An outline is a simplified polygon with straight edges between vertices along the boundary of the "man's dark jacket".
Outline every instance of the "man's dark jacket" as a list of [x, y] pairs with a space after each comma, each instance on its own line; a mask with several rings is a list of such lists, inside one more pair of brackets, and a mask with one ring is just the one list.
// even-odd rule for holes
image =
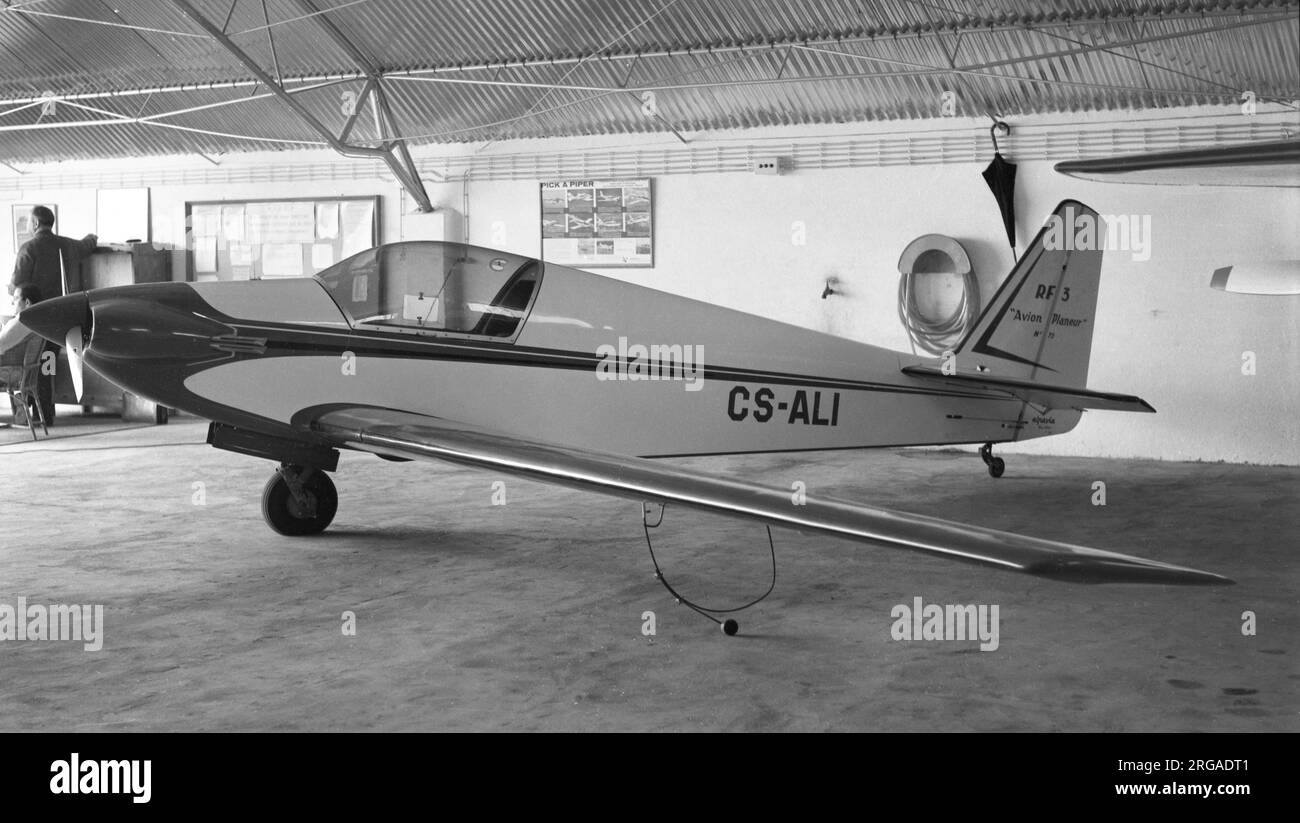
[[14, 271], [8, 291], [12, 294], [21, 284], [34, 283], [40, 290], [42, 300], [62, 295], [64, 291], [59, 256], [61, 250], [64, 254], [64, 264], [67, 268], [69, 291], [81, 291], [81, 262], [84, 256], [92, 252], [96, 241], [91, 237], [77, 240], [57, 235], [48, 227], [41, 227], [18, 251]]

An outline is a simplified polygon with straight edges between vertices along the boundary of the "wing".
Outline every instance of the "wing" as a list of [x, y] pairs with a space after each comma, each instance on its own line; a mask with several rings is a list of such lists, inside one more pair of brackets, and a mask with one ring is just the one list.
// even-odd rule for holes
[[1142, 399], [1135, 396], [1095, 391], [1080, 388], [1058, 387], [1021, 379], [988, 377], [975, 374], [943, 374], [940, 369], [927, 366], [908, 366], [900, 370], [906, 374], [933, 382], [944, 382], [963, 389], [982, 388], [994, 393], [1001, 393], [1034, 405], [1050, 409], [1107, 410], [1154, 413], [1155, 409]]
[[691, 471], [652, 460], [580, 450], [508, 436], [463, 424], [417, 414], [370, 408], [350, 408], [325, 412], [313, 422], [314, 430], [337, 444], [390, 457], [436, 459], [639, 500], [674, 504], [876, 544], [901, 548], [1072, 582], [1123, 582], [1193, 584], [1232, 583], [1219, 575], [1144, 559], [933, 518], [828, 499], [793, 505], [790, 492]]

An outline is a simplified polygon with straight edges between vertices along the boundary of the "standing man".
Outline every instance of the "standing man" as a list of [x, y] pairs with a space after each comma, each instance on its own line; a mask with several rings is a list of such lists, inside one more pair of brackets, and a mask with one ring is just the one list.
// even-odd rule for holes
[[17, 287], [30, 283], [36, 286], [45, 300], [64, 294], [62, 269], [59, 254], [63, 253], [63, 266], [67, 268], [70, 290], [81, 290], [80, 263], [83, 257], [93, 251], [97, 244], [97, 237], [91, 234], [79, 241], [57, 235], [53, 231], [54, 213], [46, 206], [34, 206], [31, 212], [32, 223], [35, 227], [34, 236], [18, 249], [14, 271], [7, 291], [11, 295]]
[[[66, 268], [69, 290], [81, 290], [80, 262], [83, 257], [93, 251], [97, 244], [97, 237], [91, 234], [79, 241], [56, 235], [53, 230], [55, 220], [53, 212], [48, 207], [37, 205], [31, 211], [32, 224], [36, 226], [34, 236], [18, 249], [14, 271], [7, 291], [12, 294], [20, 287], [33, 284], [45, 300], [64, 294], [64, 272]], [[42, 374], [38, 383], [38, 396], [46, 421], [52, 425], [54, 418], [53, 385], [52, 376]]]

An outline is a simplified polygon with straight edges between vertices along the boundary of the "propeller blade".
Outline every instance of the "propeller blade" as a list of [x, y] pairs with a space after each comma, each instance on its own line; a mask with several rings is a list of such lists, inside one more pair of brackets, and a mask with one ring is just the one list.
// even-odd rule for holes
[[65, 345], [73, 384], [78, 400], [82, 399], [83, 391], [83, 364], [82, 360], [83, 348], [82, 330], [80, 326], [73, 326], [67, 331]]

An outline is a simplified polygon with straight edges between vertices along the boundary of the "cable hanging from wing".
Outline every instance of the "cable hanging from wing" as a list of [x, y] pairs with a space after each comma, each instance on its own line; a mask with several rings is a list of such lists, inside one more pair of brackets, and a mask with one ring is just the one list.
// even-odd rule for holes
[[720, 619], [716, 616], [736, 613], [756, 605], [766, 598], [774, 589], [776, 581], [776, 564], [774, 544], [770, 527], [766, 527], [771, 559], [772, 575], [770, 585], [764, 593], [746, 604], [730, 608], [718, 608], [700, 605], [691, 601], [675, 590], [665, 577], [655, 555], [649, 529], [657, 528], [662, 524], [666, 510], [666, 504], [660, 504], [660, 516], [654, 525], [648, 524], [649, 503], [642, 503], [642, 517], [643, 529], [656, 577], [674, 599], [679, 603], [688, 607], [719, 625], [725, 634], [730, 636], [738, 633], [739, 625], [735, 619]]

